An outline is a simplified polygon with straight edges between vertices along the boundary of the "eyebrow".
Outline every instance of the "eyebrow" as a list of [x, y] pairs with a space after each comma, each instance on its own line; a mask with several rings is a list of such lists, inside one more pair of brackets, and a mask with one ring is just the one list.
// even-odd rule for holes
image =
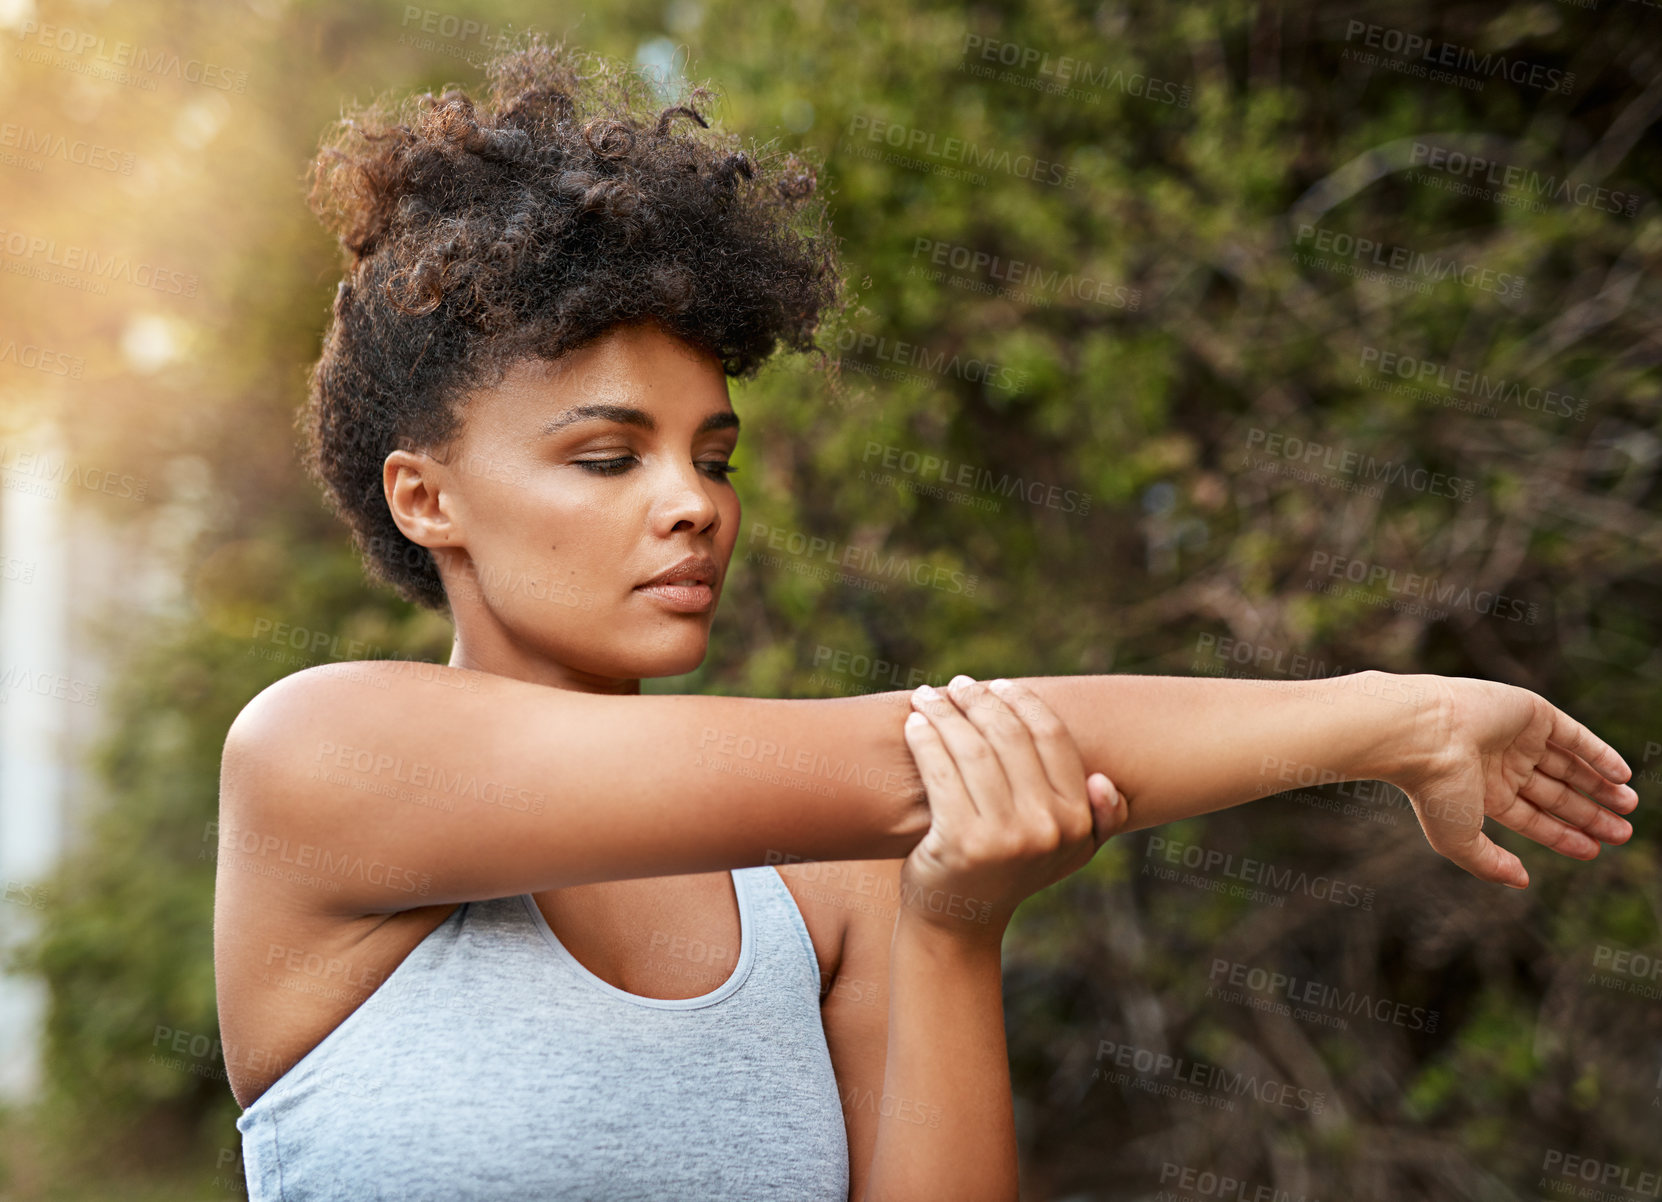
[[[637, 427], [650, 432], [657, 430], [656, 420], [646, 411], [635, 407], [605, 404], [589, 404], [572, 407], [544, 424], [540, 430], [543, 435], [550, 435], [567, 426], [587, 420], [602, 420]], [[710, 414], [697, 427], [695, 434], [721, 429], [738, 429], [740, 425], [739, 417], [729, 409]]]

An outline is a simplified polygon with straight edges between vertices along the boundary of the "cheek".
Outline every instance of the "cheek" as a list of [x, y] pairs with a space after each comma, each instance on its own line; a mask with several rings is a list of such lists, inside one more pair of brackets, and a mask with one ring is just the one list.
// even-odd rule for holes
[[737, 494], [730, 491], [728, 496], [717, 505], [721, 515], [721, 527], [718, 533], [717, 542], [726, 552], [730, 553], [739, 536], [742, 522], [742, 508]]
[[539, 552], [561, 578], [590, 581], [597, 587], [610, 588], [624, 573], [623, 565], [637, 561], [645, 521], [636, 507], [620, 499], [608, 502], [588, 502], [564, 505], [538, 521], [536, 529], [540, 541]]

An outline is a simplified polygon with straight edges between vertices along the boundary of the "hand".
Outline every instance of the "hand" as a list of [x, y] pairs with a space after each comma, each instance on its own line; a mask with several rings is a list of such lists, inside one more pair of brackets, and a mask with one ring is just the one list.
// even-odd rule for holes
[[1532, 691], [1478, 679], [1424, 676], [1437, 698], [1421, 725], [1424, 749], [1417, 763], [1393, 781], [1407, 792], [1432, 847], [1479, 878], [1524, 889], [1530, 880], [1519, 857], [1499, 847], [1482, 832], [1484, 816], [1564, 855], [1587, 861], [1597, 856], [1601, 842], [1622, 843], [1632, 835], [1631, 825], [1616, 815], [1634, 810], [1638, 794], [1624, 783], [1632, 774], [1619, 755], [1582, 725]]
[[984, 685], [960, 675], [950, 683], [948, 696], [926, 686], [915, 691], [904, 733], [921, 775], [931, 808], [931, 827], [901, 867], [902, 908], [960, 938], [998, 943], [1019, 901], [1082, 867], [1125, 821], [1126, 807], [1105, 775], [1096, 772], [1087, 780], [1074, 739], [1065, 724], [1032, 691], [1006, 680]]

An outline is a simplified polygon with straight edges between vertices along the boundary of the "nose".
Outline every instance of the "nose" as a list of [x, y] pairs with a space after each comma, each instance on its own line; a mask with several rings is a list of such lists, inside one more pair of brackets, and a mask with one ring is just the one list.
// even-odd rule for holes
[[713, 483], [689, 460], [665, 466], [662, 478], [657, 484], [653, 522], [655, 533], [666, 534], [685, 529], [695, 534], [715, 531], [719, 524], [720, 512], [711, 493]]

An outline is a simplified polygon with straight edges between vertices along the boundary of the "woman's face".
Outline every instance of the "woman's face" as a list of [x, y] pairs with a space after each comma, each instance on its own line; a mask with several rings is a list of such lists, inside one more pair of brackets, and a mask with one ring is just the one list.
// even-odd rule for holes
[[394, 516], [407, 536], [434, 552], [458, 633], [452, 664], [588, 691], [635, 692], [640, 678], [681, 674], [695, 669], [706, 653], [709, 630], [739, 526], [741, 504], [725, 473], [739, 433], [720, 363], [646, 322], [619, 328], [552, 364], [530, 359], [512, 366], [499, 386], [474, 393], [463, 407], [463, 428], [444, 465], [419, 452], [395, 451], [386, 459], [383, 484]]

